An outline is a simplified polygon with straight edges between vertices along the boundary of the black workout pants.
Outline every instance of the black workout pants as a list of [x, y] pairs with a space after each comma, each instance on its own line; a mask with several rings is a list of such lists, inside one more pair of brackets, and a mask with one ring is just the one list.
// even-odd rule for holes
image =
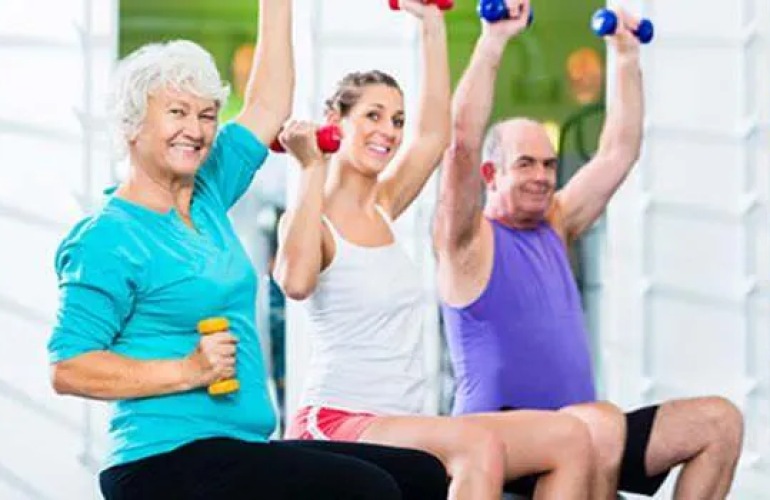
[[267, 443], [250, 443], [226, 438], [215, 438], [196, 441], [170, 452], [110, 468], [100, 473], [100, 486], [106, 500], [277, 500], [285, 499], [344, 500], [414, 500], [445, 499], [447, 495], [447, 477], [443, 465], [431, 455], [419, 451], [362, 444], [313, 441], [278, 441]]

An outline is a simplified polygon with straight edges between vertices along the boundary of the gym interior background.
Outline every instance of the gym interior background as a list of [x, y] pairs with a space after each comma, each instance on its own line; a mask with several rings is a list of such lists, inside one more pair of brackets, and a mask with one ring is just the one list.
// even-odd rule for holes
[[[770, 4], [765, 0], [740, 0], [727, 5], [716, 0], [626, 0], [624, 6], [656, 21], [656, 42], [642, 49], [647, 103], [644, 150], [640, 162], [599, 223], [572, 251], [584, 299], [602, 395], [627, 408], [665, 398], [714, 393], [729, 397], [745, 411], [748, 430], [733, 499], [770, 499]], [[55, 396], [49, 386], [45, 348], [57, 302], [52, 252], [68, 227], [99, 201], [102, 189], [120, 178], [121, 166], [112, 160], [104, 115], [105, 92], [116, 59], [147, 41], [189, 37], [214, 53], [221, 71], [233, 83], [234, 96], [222, 119], [233, 115], [248, 66], [258, 13], [255, 0], [0, 0], [0, 235], [0, 322], [3, 326], [0, 371], [0, 499], [97, 499], [95, 477], [105, 421], [104, 405]], [[606, 75], [614, 63], [588, 29], [588, 18], [604, 1], [534, 0], [536, 25], [508, 49], [497, 90], [494, 116], [530, 115], [546, 122], [565, 165], [559, 177], [564, 182], [594, 150], [603, 115]], [[345, 71], [377, 67], [395, 75], [404, 87], [408, 106], [414, 103], [418, 83], [417, 36], [412, 21], [389, 11], [385, 0], [295, 0], [295, 43], [298, 77], [295, 116], [320, 119], [322, 101]], [[293, 197], [293, 168], [284, 157], [273, 156], [233, 214], [241, 235], [262, 274], [259, 325], [279, 395], [289, 412], [295, 407], [308, 351], [304, 319], [294, 303], [284, 304], [267, 278], [276, 216]], [[425, 303], [426, 360], [433, 389], [426, 411], [447, 411], [452, 381], [440, 337], [440, 319], [435, 301]], [[433, 261], [427, 236], [436, 192], [435, 180], [397, 225], [423, 271], [426, 286], [433, 288]], [[448, 17], [453, 79], [459, 78], [479, 30], [473, 0], [458, 0]]]

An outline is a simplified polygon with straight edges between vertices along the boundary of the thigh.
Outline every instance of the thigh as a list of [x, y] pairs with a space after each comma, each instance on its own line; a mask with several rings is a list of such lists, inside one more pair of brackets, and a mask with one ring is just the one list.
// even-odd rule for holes
[[435, 456], [418, 450], [383, 446], [361, 443], [346, 443], [330, 441], [284, 441], [283, 444], [304, 449], [312, 449], [356, 458], [372, 464], [384, 470], [394, 478], [402, 493], [404, 500], [446, 500], [448, 492], [448, 477], [443, 465]]
[[[493, 433], [503, 442], [506, 452], [507, 476], [521, 478], [525, 491], [533, 481], [525, 476], [534, 476], [557, 467], [563, 450], [575, 443], [582, 444], [588, 452], [589, 438], [587, 427], [575, 417], [561, 412], [534, 410], [515, 410], [501, 412], [464, 415], [456, 418], [474, 423]], [[582, 442], [574, 441], [582, 437]]]
[[652, 495], [658, 490], [667, 477], [670, 470], [670, 465], [666, 467], [659, 465], [650, 468], [650, 457], [655, 463], [662, 458], [659, 453], [664, 450], [655, 451], [650, 448], [653, 430], [660, 430], [656, 427], [660, 409], [657, 405], [641, 408], [626, 414], [626, 439], [621, 464], [618, 485], [618, 489], [625, 492]]
[[125, 470], [111, 469], [101, 475], [102, 490], [107, 500], [164, 500], [168, 499], [191, 500], [207, 500], [225, 497], [229, 500], [285, 499], [358, 500], [398, 500], [401, 495], [395, 480], [383, 470], [372, 464], [359, 459], [313, 449], [304, 449], [272, 443], [250, 443], [237, 440], [216, 438], [198, 441], [167, 454], [149, 460], [140, 468], [134, 468], [128, 476]]

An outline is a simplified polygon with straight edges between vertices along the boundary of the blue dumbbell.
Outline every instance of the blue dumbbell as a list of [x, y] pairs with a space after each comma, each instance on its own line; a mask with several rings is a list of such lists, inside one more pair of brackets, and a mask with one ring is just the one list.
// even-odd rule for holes
[[[502, 20], [510, 18], [510, 13], [505, 0], [480, 0], [478, 4], [477, 11], [479, 16], [488, 22], [493, 23]], [[534, 19], [533, 9], [530, 8], [527, 24], [528, 27], [533, 23]]]
[[[617, 16], [613, 11], [606, 9], [600, 9], [592, 16], [591, 23], [591, 27], [594, 33], [598, 36], [606, 36], [615, 34], [618, 24], [618, 20]], [[638, 28], [632, 32], [642, 44], [646, 44], [653, 40], [654, 34], [654, 27], [652, 22], [647, 19], [641, 19]]]

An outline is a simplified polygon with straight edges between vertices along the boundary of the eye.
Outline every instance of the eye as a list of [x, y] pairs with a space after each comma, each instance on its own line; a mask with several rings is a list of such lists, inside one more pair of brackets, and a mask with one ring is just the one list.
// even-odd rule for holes
[[183, 109], [179, 108], [171, 108], [169, 111], [170, 114], [174, 116], [181, 117], [185, 114]]
[[200, 116], [200, 119], [207, 121], [214, 121], [217, 119], [216, 115], [210, 114], [204, 114]]
[[549, 170], [557, 170], [558, 166], [558, 162], [556, 161], [546, 161], [544, 164], [545, 168]]
[[370, 119], [374, 121], [378, 121], [379, 119], [379, 113], [375, 111], [371, 111], [365, 116]]
[[392, 120], [393, 126], [400, 129], [404, 127], [405, 123], [405, 119], [402, 117], [397, 117]]
[[534, 162], [528, 159], [523, 159], [519, 160], [514, 164], [515, 168], [526, 169], [524, 168], [529, 168], [533, 166]]

